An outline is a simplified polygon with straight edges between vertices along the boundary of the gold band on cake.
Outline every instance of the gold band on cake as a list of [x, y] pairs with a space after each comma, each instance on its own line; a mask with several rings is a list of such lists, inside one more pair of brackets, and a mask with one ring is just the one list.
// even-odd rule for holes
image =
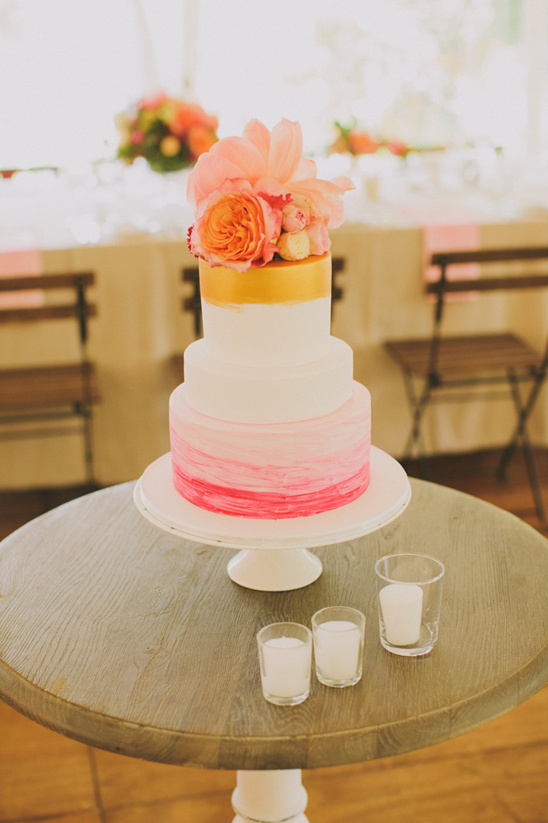
[[282, 260], [274, 261], [266, 267], [250, 269], [245, 272], [240, 272], [220, 266], [210, 267], [208, 263], [200, 258], [199, 265], [201, 297], [207, 302], [219, 306], [251, 304], [282, 304], [299, 303], [329, 296], [331, 292], [331, 255], [327, 253], [321, 256], [313, 256], [298, 262], [290, 262]]

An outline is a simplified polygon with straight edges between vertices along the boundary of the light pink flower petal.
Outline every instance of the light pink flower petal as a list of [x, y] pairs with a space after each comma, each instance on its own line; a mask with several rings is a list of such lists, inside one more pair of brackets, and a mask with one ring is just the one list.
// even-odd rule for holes
[[306, 228], [306, 232], [308, 236], [310, 244], [310, 253], [313, 255], [322, 255], [330, 249], [331, 244], [328, 232], [325, 225], [320, 219], [309, 224]]
[[311, 203], [310, 216], [312, 220], [321, 219], [328, 228], [336, 228], [341, 225], [344, 220], [344, 210], [342, 200], [340, 196], [341, 191], [338, 186], [328, 181], [314, 180], [309, 180], [303, 181], [294, 181], [288, 184], [290, 191], [298, 196], [303, 196]]
[[333, 194], [342, 194], [346, 191], [355, 188], [354, 184], [347, 177], [338, 177], [331, 181], [314, 178], [288, 181], [287, 187], [290, 191], [300, 193], [306, 196], [310, 193]]
[[265, 175], [266, 169], [265, 161], [260, 151], [251, 143], [242, 137], [235, 136], [226, 138], [213, 146], [214, 151], [209, 153], [212, 163], [215, 158], [221, 157], [227, 161], [239, 167], [241, 172], [238, 176], [247, 179], [252, 183], [256, 180]]
[[271, 138], [269, 130], [262, 122], [257, 119], [253, 119], [244, 127], [243, 138], [247, 140], [255, 146], [260, 152], [264, 160], [265, 167], [268, 166]]
[[301, 159], [303, 142], [301, 128], [299, 123], [290, 121], [284, 118], [272, 129], [267, 176], [275, 178], [281, 182], [285, 182], [291, 179]]
[[187, 185], [187, 199], [191, 204], [195, 204], [201, 199], [207, 196], [220, 187], [226, 179], [236, 179], [242, 176], [240, 167], [222, 157], [217, 158], [213, 163], [209, 156], [217, 144], [208, 152], [200, 155], [194, 168], [189, 177]]
[[329, 196], [326, 198], [330, 203], [330, 213], [329, 218], [326, 224], [327, 228], [336, 229], [344, 222], [344, 207], [342, 199], [338, 196]]
[[309, 178], [315, 178], [317, 175], [317, 166], [314, 160], [302, 157], [292, 177], [293, 180], [299, 180]]
[[253, 183], [265, 174], [265, 163], [258, 149], [247, 141], [239, 137], [228, 137], [214, 144], [208, 152], [201, 155], [189, 177], [187, 188], [187, 197], [191, 203], [195, 203], [200, 199], [207, 196], [218, 188], [226, 179], [246, 179]]
[[292, 196], [286, 187], [276, 180], [271, 178], [262, 178], [254, 183], [253, 188], [258, 193], [268, 195], [271, 197], [281, 197], [284, 202], [288, 202]]
[[355, 184], [348, 177], [344, 176], [339, 176], [335, 178], [332, 178], [330, 182], [338, 187], [342, 192], [346, 191], [355, 190], [356, 188]]

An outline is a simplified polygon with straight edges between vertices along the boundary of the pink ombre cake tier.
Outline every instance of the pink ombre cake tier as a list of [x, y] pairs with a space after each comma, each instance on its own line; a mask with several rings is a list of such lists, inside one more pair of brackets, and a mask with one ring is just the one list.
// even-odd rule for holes
[[370, 425], [370, 394], [363, 385], [354, 381], [351, 398], [333, 413], [313, 419], [277, 424], [251, 424], [228, 422], [205, 416], [192, 408], [187, 402], [185, 385], [181, 384], [172, 394], [170, 402], [171, 447], [174, 483], [179, 494], [200, 508], [219, 513], [261, 519], [276, 519], [309, 516], [340, 507], [358, 498], [369, 485]]

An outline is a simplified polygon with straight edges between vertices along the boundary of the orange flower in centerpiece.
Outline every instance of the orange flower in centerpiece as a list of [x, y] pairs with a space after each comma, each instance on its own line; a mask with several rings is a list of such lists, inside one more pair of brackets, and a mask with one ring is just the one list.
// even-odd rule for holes
[[[355, 187], [347, 177], [339, 177], [329, 181], [317, 179], [316, 163], [302, 156], [302, 132], [299, 124], [283, 119], [270, 132], [259, 120], [253, 120], [245, 127], [242, 137], [229, 137], [219, 141], [205, 154], [201, 155], [189, 178], [187, 194], [196, 211], [196, 221], [189, 234], [189, 247], [192, 253], [203, 258], [211, 265], [221, 265], [241, 271], [264, 265], [272, 260], [275, 254], [289, 260], [301, 259], [309, 254], [324, 254], [331, 246], [326, 228], [337, 228], [344, 219], [341, 194]], [[282, 239], [289, 228], [294, 232], [305, 232], [307, 236]]]
[[382, 147], [382, 142], [373, 138], [368, 132], [356, 130], [355, 126], [344, 126], [337, 122], [334, 124], [338, 131], [338, 136], [328, 149], [329, 153], [337, 153], [342, 154], [349, 153], [355, 156], [367, 154], [374, 154]]

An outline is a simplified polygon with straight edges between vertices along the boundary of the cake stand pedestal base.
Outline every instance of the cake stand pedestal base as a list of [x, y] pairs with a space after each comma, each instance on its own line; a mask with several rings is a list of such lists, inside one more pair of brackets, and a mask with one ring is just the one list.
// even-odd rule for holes
[[305, 549], [276, 549], [256, 551], [257, 550], [241, 550], [235, 557], [230, 560], [227, 566], [228, 575], [234, 582], [244, 587], [257, 590], [284, 591], [309, 585], [317, 579], [322, 573], [322, 564], [319, 558]]
[[314, 582], [322, 573], [322, 562], [309, 549], [342, 543], [378, 530], [401, 515], [409, 503], [412, 491], [405, 471], [395, 458], [372, 446], [370, 464], [371, 478], [368, 488], [359, 498], [337, 509], [310, 516], [272, 520], [230, 516], [207, 511], [192, 504], [177, 493], [173, 484], [170, 452], [149, 465], [135, 487], [134, 501], [142, 515], [159, 528], [198, 543], [240, 550], [238, 554], [228, 562], [228, 574], [233, 581], [244, 587], [260, 591], [283, 591], [301, 588]]

